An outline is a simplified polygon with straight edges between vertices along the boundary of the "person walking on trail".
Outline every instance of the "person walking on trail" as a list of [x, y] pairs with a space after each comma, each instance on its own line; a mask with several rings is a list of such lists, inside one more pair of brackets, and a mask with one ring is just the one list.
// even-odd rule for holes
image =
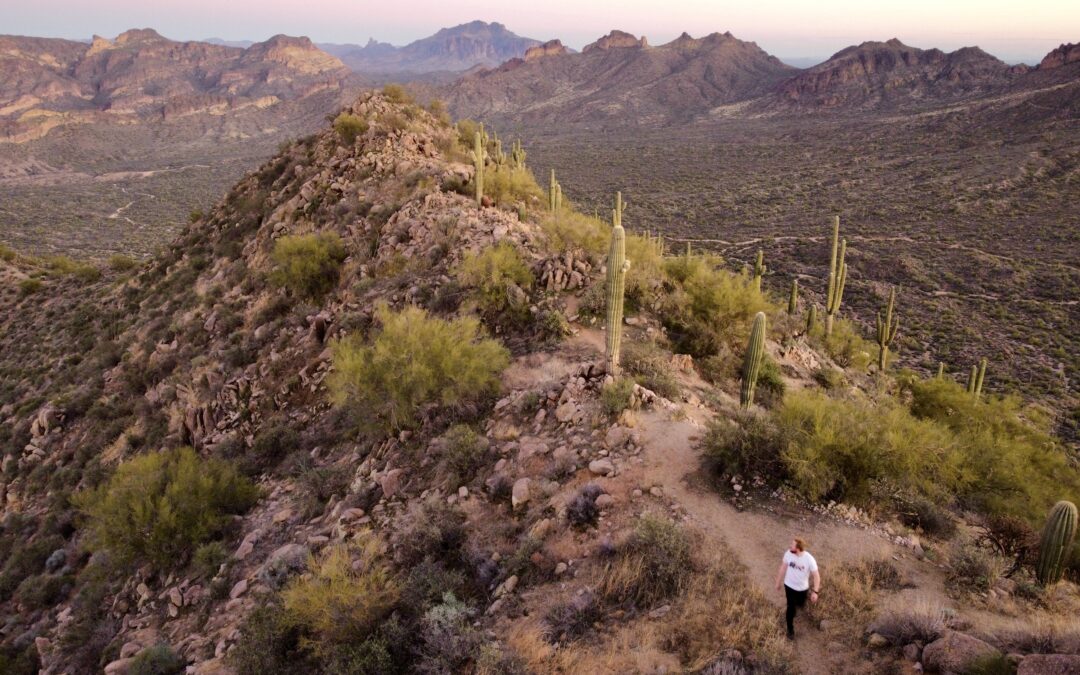
[[805, 543], [801, 538], [795, 538], [783, 556], [776, 580], [776, 590], [784, 589], [787, 603], [786, 618], [787, 638], [794, 639], [794, 619], [798, 608], [803, 607], [809, 594], [810, 603], [817, 603], [820, 586], [820, 576], [817, 563], [813, 556], [805, 550]]

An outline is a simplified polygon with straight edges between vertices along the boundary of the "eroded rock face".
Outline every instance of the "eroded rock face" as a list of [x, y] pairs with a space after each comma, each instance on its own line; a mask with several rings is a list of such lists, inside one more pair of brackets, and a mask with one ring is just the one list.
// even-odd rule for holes
[[620, 48], [644, 48], [649, 46], [646, 37], [637, 38], [631, 34], [620, 30], [613, 30], [608, 34], [588, 45], [583, 49], [583, 53], [587, 53], [598, 50], [606, 50]]
[[1063, 44], [1046, 55], [1040, 63], [1038, 67], [1039, 70], [1049, 70], [1062, 67], [1068, 64], [1080, 61], [1080, 43], [1073, 44]]
[[569, 50], [558, 39], [554, 39], [539, 45], [527, 49], [522, 60], [526, 62], [531, 62], [545, 57], [561, 55], [569, 53]]
[[958, 674], [966, 672], [978, 660], [991, 656], [1000, 655], [999, 651], [989, 644], [977, 638], [960, 632], [950, 631], [942, 637], [926, 646], [922, 653], [923, 663], [928, 671], [946, 674]]

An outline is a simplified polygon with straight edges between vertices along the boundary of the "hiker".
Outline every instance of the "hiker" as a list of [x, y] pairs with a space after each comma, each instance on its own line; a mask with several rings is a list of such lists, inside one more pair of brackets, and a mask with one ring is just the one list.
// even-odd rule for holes
[[794, 639], [794, 619], [797, 609], [804, 606], [808, 595], [812, 603], [817, 603], [820, 586], [820, 577], [816, 561], [810, 553], [805, 551], [805, 543], [801, 538], [795, 538], [783, 556], [776, 580], [776, 588], [778, 592], [783, 584], [787, 602], [786, 616], [787, 638]]

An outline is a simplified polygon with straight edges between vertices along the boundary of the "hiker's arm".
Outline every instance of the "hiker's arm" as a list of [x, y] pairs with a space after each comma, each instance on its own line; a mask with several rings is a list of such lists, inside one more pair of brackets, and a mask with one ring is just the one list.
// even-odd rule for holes
[[817, 602], [819, 590], [821, 584], [819, 571], [816, 569], [811, 572], [812, 586], [811, 602]]
[[780, 565], [775, 585], [777, 591], [781, 590], [786, 570], [786, 564], [782, 561]]

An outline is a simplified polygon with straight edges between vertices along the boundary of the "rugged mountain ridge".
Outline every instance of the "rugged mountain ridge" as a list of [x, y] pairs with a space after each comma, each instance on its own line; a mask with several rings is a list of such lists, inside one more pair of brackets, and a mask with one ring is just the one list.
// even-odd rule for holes
[[325, 92], [339, 92], [351, 85], [350, 72], [340, 61], [315, 47], [308, 38], [279, 35], [245, 49], [195, 42], [175, 42], [149, 29], [127, 31], [112, 41], [98, 36], [88, 45], [74, 41], [0, 36], [0, 125], [10, 141], [38, 137], [58, 125], [83, 122], [166, 117], [178, 111], [220, 113], [217, 108], [268, 107], [284, 101], [300, 100]]
[[340, 58], [347, 66], [360, 73], [386, 76], [393, 75], [404, 77], [425, 73], [466, 71], [478, 65], [491, 67], [513, 58], [521, 58], [528, 49], [541, 44], [538, 40], [517, 35], [500, 23], [472, 22], [442, 29], [430, 36], [399, 47], [371, 40], [367, 45], [323, 45], [326, 50]]
[[647, 40], [614, 30], [575, 55], [554, 48], [541, 59], [509, 61], [498, 68], [467, 75], [458, 82], [440, 92], [457, 114], [501, 120], [514, 124], [582, 123], [587, 124], [651, 124], [691, 120], [715, 107], [760, 96], [797, 71], [764, 52], [756, 44], [740, 40], [728, 33], [715, 33], [696, 39], [686, 34], [667, 44], [649, 47]]

